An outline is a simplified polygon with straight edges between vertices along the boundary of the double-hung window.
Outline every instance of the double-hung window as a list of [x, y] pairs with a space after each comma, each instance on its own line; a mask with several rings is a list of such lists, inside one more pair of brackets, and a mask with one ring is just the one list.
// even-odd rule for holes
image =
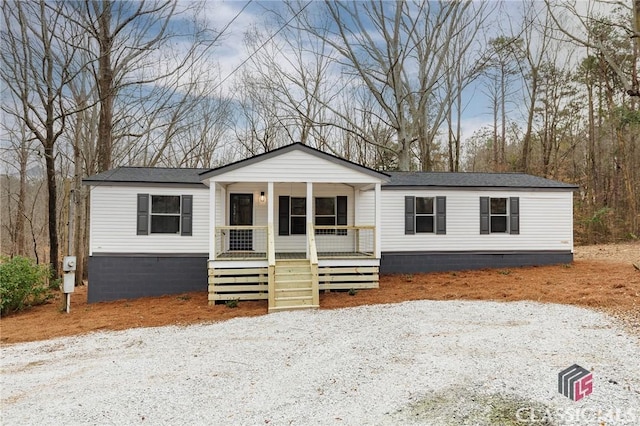
[[[315, 215], [314, 222], [316, 226], [347, 226], [347, 196], [339, 196], [337, 197], [319, 197], [315, 198]], [[315, 231], [317, 235], [347, 235], [347, 229], [319, 229]]]
[[434, 233], [434, 197], [415, 197], [415, 206], [416, 210], [415, 215], [415, 227], [416, 233]]
[[282, 236], [293, 235], [306, 235], [306, 198], [302, 197], [279, 196], [279, 212], [278, 235]]
[[[305, 235], [307, 218], [306, 214], [307, 206], [307, 199], [302, 197], [279, 196], [279, 210], [278, 235], [282, 236], [293, 235]], [[347, 225], [347, 196], [338, 196], [336, 197], [317, 197], [313, 200], [315, 209], [314, 216], [314, 225], [322, 227], [332, 227], [338, 225]], [[347, 235], [347, 229], [321, 229], [316, 231], [316, 234], [341, 235]]]
[[508, 228], [507, 221], [508, 217], [507, 212], [507, 198], [490, 198], [490, 233], [506, 233]]
[[150, 233], [175, 234], [180, 233], [180, 215], [181, 209], [180, 196], [152, 195], [151, 198]]
[[192, 236], [192, 223], [193, 215], [192, 211], [193, 203], [193, 195], [161, 195], [137, 194], [137, 235], [162, 234], [177, 234], [185, 236]]
[[480, 197], [480, 234], [519, 234], [519, 197]]
[[298, 197], [291, 197], [290, 202], [290, 235], [306, 235], [306, 198]]
[[425, 197], [405, 196], [405, 235], [433, 233], [434, 234], [446, 234], [446, 197], [442, 196], [430, 197]]

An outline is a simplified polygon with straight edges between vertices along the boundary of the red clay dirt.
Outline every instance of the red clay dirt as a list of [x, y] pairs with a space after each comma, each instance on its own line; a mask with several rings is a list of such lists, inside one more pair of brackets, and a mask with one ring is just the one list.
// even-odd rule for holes
[[[602, 310], [619, 318], [634, 333], [640, 332], [640, 271], [633, 266], [635, 256], [640, 257], [640, 244], [629, 245], [630, 257], [606, 257], [595, 248], [593, 256], [576, 256], [577, 260], [568, 265], [422, 274], [388, 275], [381, 276], [379, 289], [361, 290], [352, 296], [345, 292], [322, 293], [320, 297], [321, 310], [413, 300], [481, 300], [512, 301], [527, 300], [540, 302], [569, 304]], [[100, 330], [118, 330], [139, 327], [151, 327], [169, 325], [185, 325], [226, 320], [230, 318], [263, 315], [267, 313], [267, 301], [239, 302], [237, 309], [223, 305], [208, 306], [206, 291], [176, 295], [90, 304], [86, 302], [87, 286], [80, 286], [72, 296], [71, 314], [63, 313], [63, 297], [59, 294], [47, 304], [6, 316], [0, 320], [0, 343], [5, 344], [48, 339], [56, 337], [82, 334]]]

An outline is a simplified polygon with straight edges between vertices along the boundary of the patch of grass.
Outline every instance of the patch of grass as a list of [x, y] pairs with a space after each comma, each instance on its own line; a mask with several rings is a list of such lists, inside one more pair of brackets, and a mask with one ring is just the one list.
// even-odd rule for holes
[[181, 295], [176, 298], [176, 299], [182, 301], [186, 301], [191, 300], [191, 297], [188, 295]]
[[412, 274], [403, 274], [402, 276], [404, 281], [407, 282], [412, 282], [414, 279], [414, 275]]
[[228, 308], [237, 308], [239, 303], [239, 299], [233, 299], [225, 302], [225, 306]]
[[356, 289], [352, 288], [348, 291], [349, 296], [354, 296], [356, 295], [358, 291]]
[[507, 275], [511, 274], [511, 271], [509, 270], [501, 270], [497, 272], [502, 275]]
[[[423, 420], [433, 424], [453, 426], [464, 425], [487, 425], [515, 426], [529, 423], [532, 415], [536, 417], [536, 425], [551, 426], [555, 425], [553, 417], [544, 415], [552, 411], [542, 403], [511, 395], [493, 394], [468, 394], [461, 390], [451, 389], [447, 391], [429, 395], [409, 406], [407, 410], [401, 410], [398, 415], [415, 421]], [[460, 402], [464, 400], [464, 405]]]
[[562, 264], [562, 267], [566, 269], [572, 268], [573, 265], [569, 263], [565, 264]]

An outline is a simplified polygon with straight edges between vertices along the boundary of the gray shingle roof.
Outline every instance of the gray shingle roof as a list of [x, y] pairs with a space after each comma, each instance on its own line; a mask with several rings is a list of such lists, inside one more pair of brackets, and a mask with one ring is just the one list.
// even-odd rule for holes
[[[570, 190], [578, 189], [576, 185], [569, 184], [522, 173], [479, 173], [463, 172], [459, 173], [443, 172], [386, 172], [390, 177], [390, 181], [382, 186], [391, 189], [395, 187], [438, 187], [499, 188], [546, 188]], [[188, 185], [202, 185], [202, 174], [213, 169], [206, 168], [167, 168], [133, 167], [121, 167], [83, 179], [84, 183], [91, 185], [103, 183], [173, 184]]]
[[144, 183], [167, 184], [196, 185], [203, 185], [201, 181], [200, 173], [210, 170], [209, 168], [177, 168], [143, 167], [121, 167], [94, 175], [84, 179], [83, 182], [90, 185], [109, 182], [110, 183]]
[[391, 178], [389, 182], [382, 186], [387, 187], [448, 187], [491, 188], [548, 188], [572, 190], [578, 187], [574, 185], [522, 173], [487, 173], [465, 172], [456, 173], [448, 172], [386, 172]]

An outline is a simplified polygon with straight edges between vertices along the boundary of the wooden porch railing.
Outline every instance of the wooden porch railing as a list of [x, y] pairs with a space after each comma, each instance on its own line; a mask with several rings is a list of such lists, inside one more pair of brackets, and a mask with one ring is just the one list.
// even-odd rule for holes
[[311, 268], [312, 290], [313, 299], [312, 304], [315, 306], [319, 306], [319, 287], [318, 264], [318, 257], [316, 245], [314, 227], [313, 223], [307, 222], [307, 229], [308, 253]]
[[242, 259], [267, 260], [268, 244], [267, 239], [268, 237], [268, 226], [215, 226], [214, 243], [216, 258], [221, 259]]
[[375, 227], [370, 225], [356, 226], [322, 226], [314, 225], [313, 227], [315, 236], [317, 252], [320, 257], [326, 257], [343, 256], [347, 257], [351, 254], [361, 257], [375, 257], [376, 250]]

